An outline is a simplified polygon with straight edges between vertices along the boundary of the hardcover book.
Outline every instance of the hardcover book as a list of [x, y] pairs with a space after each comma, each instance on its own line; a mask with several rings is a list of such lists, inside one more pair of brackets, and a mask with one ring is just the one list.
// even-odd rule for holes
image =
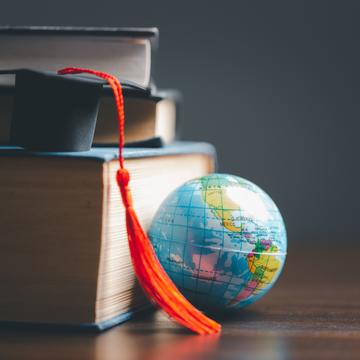
[[[150, 87], [152, 75], [154, 54], [157, 46], [158, 32], [157, 28], [128, 28], [66, 27], [0, 27], [0, 69], [28, 68], [54, 71], [68, 66], [92, 68], [109, 73], [124, 81], [132, 81], [143, 87]], [[8, 85], [14, 82], [13, 76], [0, 77], [0, 85]]]
[[[13, 147], [1, 147], [0, 152], [0, 226], [1, 230], [0, 245], [0, 323], [45, 324], [91, 327], [102, 330], [127, 320], [135, 313], [150, 305], [137, 285], [129, 254], [123, 207], [115, 177], [118, 165], [116, 148], [94, 148], [89, 151], [72, 153], [32, 152]], [[204, 143], [179, 142], [160, 148], [124, 148], [126, 167], [130, 170], [135, 209], [143, 226], [147, 229], [155, 212], [162, 201], [170, 192], [187, 180], [204, 175], [214, 170], [215, 152], [213, 147]]]
[[[126, 144], [142, 141], [146, 141], [153, 138], [160, 138], [162, 142], [166, 144], [175, 140], [179, 124], [179, 107], [181, 103], [181, 96], [178, 91], [170, 90], [163, 90], [161, 91], [145, 89], [135, 85], [131, 85], [124, 83], [123, 89], [126, 113], [125, 138]], [[101, 98], [94, 137], [93, 145], [116, 145], [118, 140], [118, 132], [117, 117], [114, 98], [111, 90], [105, 87]], [[7, 87], [0, 87], [0, 145], [8, 145], [10, 141], [11, 122], [14, 111], [14, 88], [9, 86]]]

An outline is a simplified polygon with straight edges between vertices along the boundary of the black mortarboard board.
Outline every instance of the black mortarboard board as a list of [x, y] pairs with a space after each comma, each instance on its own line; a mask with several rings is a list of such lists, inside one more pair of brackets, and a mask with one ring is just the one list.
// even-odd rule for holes
[[85, 151], [91, 149], [102, 90], [104, 81], [97, 78], [74, 75], [59, 75], [53, 72], [22, 69], [18, 70], [1, 70], [0, 74], [15, 74], [15, 97], [14, 110], [11, 123], [10, 144], [33, 150], [48, 151]]

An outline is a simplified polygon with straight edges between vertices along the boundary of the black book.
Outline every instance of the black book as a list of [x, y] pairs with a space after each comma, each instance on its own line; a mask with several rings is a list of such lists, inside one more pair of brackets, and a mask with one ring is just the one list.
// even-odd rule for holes
[[[133, 82], [144, 87], [149, 87], [151, 83], [154, 54], [157, 46], [158, 34], [157, 28], [117, 28], [77, 27], [33, 27], [0, 27], [0, 70], [12, 68], [28, 68], [54, 71], [66, 67], [86, 67], [110, 73], [125, 81]], [[13, 76], [1, 76], [0, 85], [6, 85], [13, 84]]]

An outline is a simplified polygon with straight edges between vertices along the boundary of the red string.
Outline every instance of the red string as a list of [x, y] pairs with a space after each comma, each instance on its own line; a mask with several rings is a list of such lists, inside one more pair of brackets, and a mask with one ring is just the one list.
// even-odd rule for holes
[[117, 78], [109, 74], [91, 69], [77, 68], [70, 67], [58, 71], [59, 74], [73, 74], [86, 73], [94, 75], [107, 81], [113, 90], [118, 115], [119, 133], [119, 168], [116, 175], [116, 179], [120, 190], [122, 201], [126, 211], [126, 223], [130, 252], [133, 266], [139, 282], [142, 287], [151, 300], [155, 302], [171, 317], [182, 325], [199, 334], [212, 334], [220, 331], [221, 327], [218, 323], [207, 317], [192, 305], [179, 291], [164, 270], [155, 254], [150, 241], [147, 236], [140, 223], [133, 207], [132, 198], [129, 183], [130, 177], [129, 173], [124, 166], [123, 149], [124, 145], [124, 125], [125, 121], [124, 110], [124, 104], [121, 85]]

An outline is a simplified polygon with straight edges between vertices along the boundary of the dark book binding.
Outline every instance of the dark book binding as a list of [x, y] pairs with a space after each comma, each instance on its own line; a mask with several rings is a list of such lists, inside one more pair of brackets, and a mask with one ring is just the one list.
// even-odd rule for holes
[[[192, 154], [202, 154], [210, 156], [216, 159], [216, 150], [211, 144], [203, 142], [177, 141], [162, 147], [145, 146], [146, 142], [142, 147], [125, 147], [123, 150], [124, 159], [132, 159], [150, 157], [155, 157], [171, 155]], [[24, 150], [23, 148], [14, 146], [0, 146], [0, 157], [6, 156], [10, 157], [14, 156], [39, 157], [54, 157], [71, 158], [88, 159], [103, 162], [114, 160], [118, 158], [118, 148], [114, 147], [93, 147], [90, 151], [74, 152], [58, 152], [36, 151]]]
[[157, 40], [159, 33], [158, 29], [155, 27], [100, 27], [84, 26], [80, 27], [68, 26], [0, 26], [0, 33], [9, 34], [18, 34], [22, 35], [31, 34], [36, 34], [43, 35], [50, 34], [54, 35], [58, 34], [73, 35], [109, 35], [138, 38], [136, 37], [145, 38], [149, 38]]
[[0, 321], [0, 329], [16, 329], [14, 330], [22, 329], [27, 330], [40, 329], [53, 330], [76, 331], [80, 331], [99, 332], [104, 331], [121, 324], [127, 321], [132, 319], [137, 316], [153, 310], [153, 306], [149, 303], [150, 304], [144, 306], [125, 313], [120, 314], [108, 320], [97, 323], [66, 324], [44, 323], [25, 322], [11, 321]]

